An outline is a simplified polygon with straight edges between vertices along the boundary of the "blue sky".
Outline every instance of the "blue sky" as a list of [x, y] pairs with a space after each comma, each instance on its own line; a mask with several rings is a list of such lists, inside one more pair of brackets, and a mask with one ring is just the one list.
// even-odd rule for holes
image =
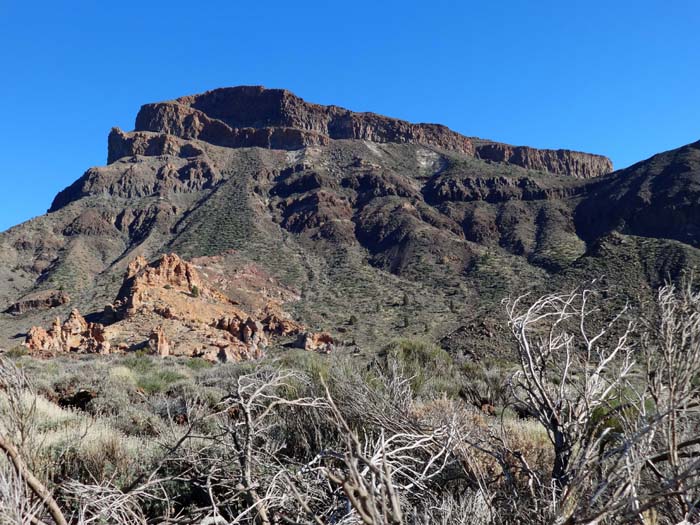
[[662, 0], [415, 1], [211, 1], [32, 2], [0, 0], [0, 43], [3, 75], [0, 84], [0, 178], [0, 230], [46, 211], [54, 195], [92, 166], [106, 163], [106, 137], [112, 125], [131, 130], [139, 105], [229, 85], [252, 84], [287, 88], [309, 101], [340, 105], [359, 111], [373, 111], [414, 121], [443, 123], [464, 134], [539, 147], [576, 149], [609, 155], [620, 168], [658, 152], [700, 139], [700, 3], [695, 0]]

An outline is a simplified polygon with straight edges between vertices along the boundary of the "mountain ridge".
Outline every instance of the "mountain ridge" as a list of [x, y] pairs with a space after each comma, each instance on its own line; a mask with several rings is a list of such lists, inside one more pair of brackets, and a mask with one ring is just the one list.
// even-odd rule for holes
[[[140, 257], [151, 262], [171, 252], [188, 261], [214, 258], [227, 294], [250, 301], [270, 286], [261, 278], [240, 279], [241, 275], [265, 275], [293, 294], [285, 309], [293, 319], [315, 332], [329, 331], [340, 348], [371, 352], [396, 336], [420, 337], [439, 342], [458, 355], [488, 355], [503, 347], [504, 335], [481, 324], [502, 316], [500, 301], [511, 293], [573, 288], [586, 279], [607, 276], [610, 287], [623, 298], [644, 300], [659, 283], [699, 264], [700, 234], [694, 226], [700, 205], [698, 143], [658, 155], [626, 169], [590, 177], [584, 175], [609, 164], [592, 155], [557, 157], [557, 150], [525, 149], [461, 136], [437, 124], [425, 131], [415, 125], [373, 114], [370, 120], [336, 106], [316, 106], [287, 93], [284, 111], [266, 109], [272, 117], [260, 120], [261, 109], [249, 104], [240, 119], [228, 101], [219, 108], [208, 94], [184, 97], [186, 104], [158, 103], [144, 106], [135, 131], [112, 130], [109, 139], [110, 163], [90, 169], [56, 197], [48, 213], [0, 234], [0, 307], [21, 314], [0, 314], [0, 344], [15, 345], [32, 326], [49, 326], [56, 316], [67, 318], [76, 306], [93, 323], [116, 296], [130, 261]], [[328, 125], [339, 133], [358, 138], [330, 138]], [[62, 297], [70, 301], [36, 301], [36, 297]], [[575, 166], [582, 176], [572, 176], [563, 166]], [[265, 89], [245, 87], [258, 97]], [[275, 147], [268, 137], [279, 139], [284, 147]], [[209, 92], [230, 95], [232, 88]], [[261, 146], [246, 146], [264, 136]], [[467, 341], [448, 334], [469, 334]], [[228, 124], [260, 126], [238, 129]]]
[[[232, 147], [256, 146], [283, 149], [296, 149], [311, 145], [326, 145], [328, 140], [348, 139], [367, 140], [374, 142], [405, 142], [422, 144], [455, 151], [487, 160], [503, 161], [529, 168], [538, 169], [585, 178], [595, 177], [612, 171], [612, 162], [604, 156], [562, 149], [551, 150], [509, 145], [459, 134], [440, 124], [419, 123], [415, 124], [369, 112], [354, 112], [338, 106], [324, 106], [307, 102], [287, 90], [265, 88], [261, 86], [241, 86], [229, 88], [222, 88], [165, 102], [153, 103], [142, 106], [136, 118], [134, 132], [162, 132], [186, 139], [199, 138], [210, 143]], [[129, 150], [117, 141], [123, 136], [117, 132], [111, 137], [108, 164]]]

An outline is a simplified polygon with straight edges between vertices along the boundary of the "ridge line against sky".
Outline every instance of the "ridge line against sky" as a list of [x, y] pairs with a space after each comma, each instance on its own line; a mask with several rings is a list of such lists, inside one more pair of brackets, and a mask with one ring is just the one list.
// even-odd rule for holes
[[700, 140], [700, 99], [697, 95], [700, 75], [700, 3], [691, 0], [649, 1], [493, 1], [371, 2], [361, 0], [348, 4], [315, 1], [290, 3], [276, 0], [259, 5], [218, 1], [202, 3], [154, 0], [146, 5], [128, 0], [115, 5], [84, 1], [61, 3], [0, 1], [0, 43], [6, 51], [5, 71], [9, 73], [0, 87], [0, 108], [4, 116], [0, 130], [3, 158], [3, 190], [0, 200], [0, 231], [46, 211], [56, 193], [77, 179], [88, 167], [106, 163], [107, 135], [113, 125], [130, 131], [140, 105], [223, 87], [244, 84], [288, 89], [309, 102], [342, 106], [355, 111], [369, 111], [414, 122], [439, 122], [465, 135], [542, 148], [563, 148], [608, 155], [619, 169], [662, 151]]

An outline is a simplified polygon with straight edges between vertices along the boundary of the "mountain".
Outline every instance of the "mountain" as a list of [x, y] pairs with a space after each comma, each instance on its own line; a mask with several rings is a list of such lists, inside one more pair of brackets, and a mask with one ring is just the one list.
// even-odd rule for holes
[[[200, 273], [205, 285], [259, 322], [270, 302], [306, 333], [329, 331], [338, 347], [371, 352], [397, 336], [418, 336], [435, 340], [452, 352], [477, 357], [502, 346], [502, 299], [509, 294], [575, 287], [592, 278], [603, 279], [619, 295], [641, 301], [666, 278], [673, 278], [700, 260], [698, 180], [700, 173], [700, 142], [663, 154], [616, 172], [608, 158], [566, 150], [544, 150], [466, 137], [437, 124], [415, 124], [379, 115], [308, 103], [288, 91], [246, 86], [216, 90], [141, 107], [133, 132], [112, 129], [108, 139], [108, 165], [93, 168], [56, 196], [47, 214], [0, 233], [0, 307], [0, 346], [16, 346], [33, 326], [45, 326], [78, 308], [88, 321], [108, 327], [119, 321], [122, 335], [129, 325], [106, 314], [106, 306], [120, 300], [132, 261], [158, 261], [165, 254], [175, 254]], [[135, 349], [166, 324], [157, 314], [138, 330], [125, 347]], [[195, 339], [199, 345], [215, 320], [213, 313], [206, 319], [193, 315], [181, 322], [207, 325]], [[188, 294], [185, 286], [179, 295], [158, 291], [159, 302]]]

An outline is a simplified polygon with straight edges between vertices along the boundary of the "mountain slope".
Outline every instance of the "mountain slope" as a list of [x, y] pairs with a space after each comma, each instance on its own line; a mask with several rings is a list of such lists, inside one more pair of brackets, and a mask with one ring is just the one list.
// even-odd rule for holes
[[700, 141], [677, 149], [656, 155], [649, 159], [603, 178], [576, 210], [576, 227], [583, 238], [592, 239], [613, 230], [640, 236], [674, 239], [700, 248], [700, 149]]
[[[0, 301], [4, 309], [38, 291], [68, 293], [70, 303], [0, 316], [0, 344], [15, 345], [32, 325], [43, 324], [77, 306], [84, 314], [98, 314], [117, 294], [128, 263], [138, 255], [150, 260], [172, 251], [187, 259], [223, 257], [218, 264], [236, 276], [242, 268], [268, 275], [295, 296], [284, 308], [311, 329], [331, 331], [341, 343], [372, 351], [398, 335], [417, 335], [442, 342], [456, 352], [472, 354], [495, 350], [501, 345], [500, 333], [479, 328], [485, 320], [502, 317], [500, 302], [507, 294], [580, 285], [583, 280], [607, 275], [620, 293], [636, 297], [698, 261], [696, 179], [700, 174], [697, 143], [614, 173], [609, 159], [584, 153], [516, 147], [462, 136], [440, 125], [413, 124], [385, 117], [307, 103], [287, 91], [239, 86], [142, 107], [133, 132], [112, 131], [109, 138], [109, 165], [91, 169], [55, 198], [49, 213], [0, 234]], [[470, 334], [460, 338], [446, 336], [454, 333]], [[241, 294], [228, 284], [231, 295]]]

